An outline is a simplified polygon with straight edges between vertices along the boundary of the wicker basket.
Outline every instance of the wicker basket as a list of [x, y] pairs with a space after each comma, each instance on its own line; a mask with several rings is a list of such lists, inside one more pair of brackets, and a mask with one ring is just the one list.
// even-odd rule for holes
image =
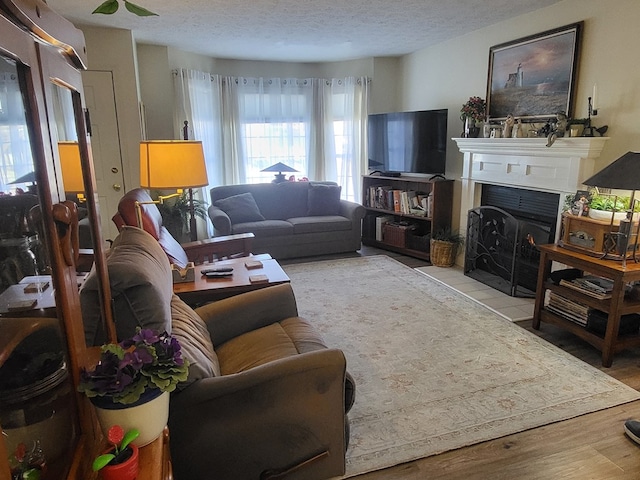
[[383, 242], [390, 245], [402, 248], [406, 248], [406, 243], [407, 233], [412, 227], [402, 225], [398, 225], [390, 223], [383, 224]]
[[445, 267], [450, 267], [454, 265], [457, 252], [457, 244], [438, 240], [434, 240], [432, 239], [430, 243], [430, 261], [434, 266]]

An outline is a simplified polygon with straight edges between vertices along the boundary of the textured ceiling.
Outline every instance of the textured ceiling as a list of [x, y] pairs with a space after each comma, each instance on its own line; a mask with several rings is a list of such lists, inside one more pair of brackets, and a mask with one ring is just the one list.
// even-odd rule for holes
[[138, 17], [127, 12], [123, 6], [113, 15], [92, 15], [91, 11], [103, 0], [48, 0], [48, 5], [77, 25], [93, 25], [131, 30], [137, 42], [172, 46], [182, 50], [219, 58], [303, 62], [324, 62], [383, 56], [400, 56], [446, 40], [556, 3], [561, 0], [132, 0], [137, 4], [157, 13], [157, 17]]

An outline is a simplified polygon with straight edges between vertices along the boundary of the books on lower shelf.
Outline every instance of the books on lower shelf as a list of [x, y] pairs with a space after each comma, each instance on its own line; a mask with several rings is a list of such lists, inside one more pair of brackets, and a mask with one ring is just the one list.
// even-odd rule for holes
[[587, 276], [580, 277], [570, 280], [564, 279], [560, 280], [559, 284], [598, 299], [607, 299], [611, 298], [613, 287], [613, 280], [608, 279], [592, 275], [585, 275]]
[[[550, 312], [579, 325], [586, 328], [588, 330], [601, 335], [605, 334], [608, 318], [607, 313], [566, 298], [554, 292], [549, 292], [549, 301], [545, 308]], [[637, 334], [640, 328], [640, 315], [634, 313], [620, 316], [619, 335]]]

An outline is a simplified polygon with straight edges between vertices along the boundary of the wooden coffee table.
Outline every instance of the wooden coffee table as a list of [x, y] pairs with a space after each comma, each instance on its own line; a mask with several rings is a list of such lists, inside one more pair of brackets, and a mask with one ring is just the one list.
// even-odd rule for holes
[[[204, 264], [195, 267], [195, 282], [175, 283], [173, 287], [174, 293], [178, 295], [184, 302], [193, 307], [239, 294], [258, 289], [283, 283], [287, 283], [291, 281], [276, 260], [267, 255], [256, 255], [249, 257], [244, 257], [216, 262], [212, 264]], [[216, 267], [232, 267], [233, 271], [231, 276], [216, 278], [208, 278], [200, 274], [201, 270]], [[263, 265], [258, 268], [247, 268], [247, 262], [258, 261]], [[262, 281], [256, 282], [252, 280], [257, 276], [264, 276]]]

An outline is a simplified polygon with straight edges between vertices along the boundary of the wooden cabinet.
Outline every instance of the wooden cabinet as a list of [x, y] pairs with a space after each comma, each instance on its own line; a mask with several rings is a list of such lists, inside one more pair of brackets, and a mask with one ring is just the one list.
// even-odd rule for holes
[[449, 180], [402, 176], [398, 177], [389, 177], [368, 175], [363, 177], [363, 204], [367, 210], [363, 223], [362, 240], [364, 244], [401, 253], [423, 259], [429, 260], [429, 240], [432, 233], [437, 230], [451, 227], [453, 192], [453, 181]]
[[[606, 367], [612, 366], [613, 354], [627, 348], [640, 346], [640, 334], [619, 335], [621, 315], [640, 312], [640, 301], [625, 296], [625, 286], [629, 283], [640, 281], [640, 264], [629, 260], [624, 267], [621, 261], [604, 259], [567, 249], [557, 245], [540, 245], [540, 264], [538, 277], [534, 315], [532, 324], [534, 329], [539, 329], [542, 322], [551, 323], [571, 332], [588, 342], [602, 352], [602, 364]], [[552, 272], [552, 261], [614, 281], [610, 299], [599, 299], [553, 282], [548, 278]], [[550, 311], [546, 305], [547, 291], [553, 292], [567, 299], [607, 313], [606, 329], [604, 335], [597, 334], [580, 325]]]
[[[83, 178], [85, 202], [81, 206], [87, 211], [93, 247], [92, 256], [100, 285], [100, 302], [106, 329], [115, 341], [115, 330], [110, 308], [110, 294], [102, 238], [81, 74], [86, 65], [84, 38], [81, 31], [53, 11], [42, 0], [0, 0], [0, 179], [0, 190], [14, 197], [23, 194], [12, 183], [15, 178], [29, 174], [28, 193], [34, 197], [33, 208], [17, 222], [27, 233], [11, 228], [6, 221], [12, 215], [3, 215], [0, 224], [0, 238], [7, 239], [0, 249], [3, 284], [0, 289], [15, 285], [28, 275], [43, 274], [50, 280], [49, 293], [53, 292], [54, 306], [47, 309], [34, 308], [16, 315], [0, 312], [0, 480], [12, 479], [11, 464], [21, 442], [34, 451], [34, 464], [46, 463], [48, 478], [66, 480], [92, 480], [99, 477], [90, 464], [106, 443], [98, 425], [90, 401], [76, 390], [81, 370], [97, 361], [96, 348], [86, 348], [78, 288], [79, 246], [77, 242], [77, 204], [66, 201], [64, 173], [60, 151], [61, 142], [73, 143], [80, 158], [79, 167]], [[170, 480], [172, 476], [167, 434], [140, 450], [143, 469], [138, 478], [142, 480]], [[28, 252], [22, 246], [32, 244], [37, 252]], [[32, 256], [31, 264], [21, 261]], [[26, 379], [26, 387], [16, 382]], [[17, 252], [8, 252], [7, 245]]]

